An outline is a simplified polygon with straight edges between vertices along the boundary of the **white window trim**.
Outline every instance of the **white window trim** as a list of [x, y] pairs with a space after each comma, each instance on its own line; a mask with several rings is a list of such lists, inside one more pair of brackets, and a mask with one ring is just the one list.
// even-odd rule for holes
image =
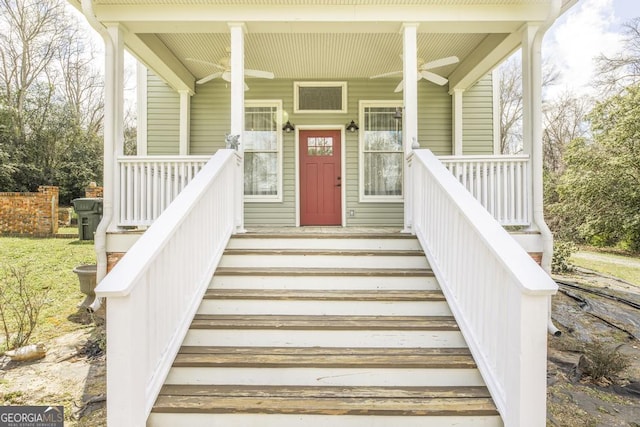
[[[348, 100], [347, 91], [347, 81], [294, 81], [294, 113], [299, 114], [324, 114], [347, 113], [347, 104]], [[338, 110], [303, 110], [299, 109], [299, 87], [340, 87], [342, 91], [342, 109]]]
[[[364, 150], [365, 118], [364, 109], [367, 107], [386, 107], [401, 108], [403, 104], [401, 100], [382, 100], [378, 101], [372, 100], [361, 100], [359, 103], [359, 121], [360, 125], [358, 154], [359, 158], [359, 203], [399, 203], [404, 201], [404, 186], [401, 187], [402, 194], [398, 196], [387, 196], [365, 195], [364, 186], [365, 181], [364, 160]], [[403, 175], [406, 173], [403, 160]], [[404, 151], [398, 152], [404, 156]]]
[[277, 153], [277, 170], [278, 174], [277, 181], [277, 194], [273, 195], [244, 195], [245, 202], [252, 203], [268, 203], [283, 202], [283, 146], [282, 123], [283, 113], [282, 100], [245, 100], [245, 109], [248, 107], [277, 107], [276, 119]]

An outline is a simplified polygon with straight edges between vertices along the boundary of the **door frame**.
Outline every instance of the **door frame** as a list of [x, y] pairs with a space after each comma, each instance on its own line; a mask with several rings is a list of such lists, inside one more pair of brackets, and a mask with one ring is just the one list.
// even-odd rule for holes
[[300, 227], [300, 138], [299, 131], [328, 130], [335, 130], [340, 131], [341, 145], [341, 156], [340, 160], [341, 178], [341, 226], [346, 227], [346, 190], [347, 186], [346, 171], [346, 125], [296, 125], [295, 130], [295, 192], [296, 227]]

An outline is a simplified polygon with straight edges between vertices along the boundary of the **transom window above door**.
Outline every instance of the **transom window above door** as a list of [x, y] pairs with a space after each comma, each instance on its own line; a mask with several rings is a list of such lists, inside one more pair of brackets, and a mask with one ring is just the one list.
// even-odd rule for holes
[[403, 168], [402, 121], [396, 118], [396, 109], [402, 105], [397, 101], [360, 101], [360, 122], [361, 122], [359, 151], [360, 165], [360, 202], [398, 202], [402, 200]]
[[282, 129], [282, 102], [278, 100], [247, 100], [245, 104], [245, 131], [243, 136], [244, 150], [244, 192], [246, 201], [255, 202], [277, 202], [282, 201], [282, 133], [278, 130]]

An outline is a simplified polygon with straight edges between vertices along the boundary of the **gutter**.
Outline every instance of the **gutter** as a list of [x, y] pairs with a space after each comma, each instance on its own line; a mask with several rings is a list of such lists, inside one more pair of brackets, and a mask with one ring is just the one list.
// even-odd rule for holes
[[[532, 141], [540, 141], [539, 145], [534, 143], [532, 147], [533, 191], [533, 220], [541, 235], [543, 243], [543, 252], [541, 266], [551, 276], [551, 265], [553, 253], [553, 235], [545, 221], [543, 207], [543, 156], [541, 118], [541, 109], [533, 109], [532, 114], [537, 116], [532, 121], [539, 126], [533, 126]], [[553, 24], [562, 12], [562, 0], [551, 0], [549, 15], [547, 19], [537, 30], [534, 37], [531, 51], [536, 53], [531, 58], [532, 77], [540, 88], [542, 80], [541, 57], [540, 53], [543, 38], [546, 32]], [[548, 329], [549, 333], [558, 337], [562, 332], [553, 324], [551, 317], [551, 297], [549, 297], [549, 308]], [[537, 91], [532, 95], [535, 105], [542, 105], [541, 94]], [[570, 0], [567, 5], [572, 5]]]
[[[107, 230], [113, 218], [114, 159], [114, 144], [115, 138], [114, 123], [115, 117], [107, 112], [113, 111], [115, 99], [105, 90], [105, 111], [104, 120], [104, 170], [103, 185], [106, 190], [103, 195], [103, 216], [96, 230], [94, 239], [97, 262], [97, 275], [96, 280], [99, 284], [107, 273], [107, 257], [106, 240]], [[109, 82], [115, 82], [115, 71], [111, 65], [114, 62], [108, 59], [115, 56], [115, 47], [110, 35], [104, 25], [98, 21], [93, 9], [92, 0], [81, 0], [82, 11], [88, 22], [100, 35], [103, 39], [105, 44], [105, 89], [110, 88]], [[101, 298], [96, 298], [95, 302], [87, 309], [94, 312], [101, 307]]]

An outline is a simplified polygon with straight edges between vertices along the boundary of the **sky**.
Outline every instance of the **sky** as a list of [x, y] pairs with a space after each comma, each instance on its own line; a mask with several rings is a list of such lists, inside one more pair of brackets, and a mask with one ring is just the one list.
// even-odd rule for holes
[[553, 63], [560, 73], [560, 79], [557, 85], [550, 89], [549, 96], [568, 90], [578, 94], [595, 94], [590, 83], [595, 75], [595, 64], [594, 60], [600, 53], [612, 54], [621, 50], [623, 36], [622, 31], [623, 24], [640, 15], [640, 0], [578, 0], [577, 4], [557, 20], [547, 33], [543, 42], [543, 56]]

